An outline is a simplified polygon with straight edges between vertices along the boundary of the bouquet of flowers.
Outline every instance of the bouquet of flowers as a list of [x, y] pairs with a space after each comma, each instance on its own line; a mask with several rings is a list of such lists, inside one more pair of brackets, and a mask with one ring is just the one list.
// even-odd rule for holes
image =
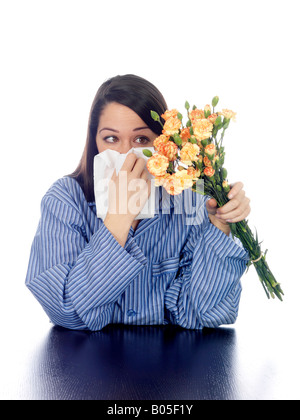
[[[224, 135], [230, 124], [231, 120], [235, 120], [236, 113], [228, 109], [224, 109], [219, 113], [215, 109], [220, 99], [216, 96], [212, 101], [212, 106], [206, 105], [203, 110], [194, 106], [191, 111], [188, 101], [185, 105], [188, 119], [184, 127], [182, 114], [175, 109], [168, 110], [161, 116], [166, 123], [162, 124], [160, 117], [156, 112], [151, 111], [151, 117], [162, 125], [162, 133], [154, 142], [155, 154], [146, 149], [142, 152], [150, 158], [147, 163], [148, 170], [155, 178], [155, 185], [164, 187], [170, 195], [181, 194], [184, 189], [191, 189], [196, 192], [208, 195], [216, 200], [220, 208], [229, 201], [227, 195], [230, 190], [227, 177], [227, 171], [224, 166], [225, 153], [223, 143]], [[244, 247], [248, 251], [249, 257], [248, 268], [253, 263], [268, 298], [277, 296], [282, 301], [283, 291], [271, 271], [266, 260], [266, 252], [262, 252], [257, 235], [257, 232], [255, 238], [247, 223], [247, 219], [240, 222], [230, 224], [232, 235], [239, 238]], [[204, 180], [204, 191], [198, 188], [199, 180]]]

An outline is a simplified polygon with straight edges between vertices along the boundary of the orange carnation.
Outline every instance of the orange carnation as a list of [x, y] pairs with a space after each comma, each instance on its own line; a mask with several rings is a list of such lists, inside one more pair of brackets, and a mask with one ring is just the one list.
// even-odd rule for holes
[[218, 116], [218, 114], [214, 113], [210, 115], [206, 118], [212, 123], [213, 124], [214, 124]]
[[204, 156], [203, 161], [204, 165], [207, 167], [211, 167], [212, 165], [211, 161], [210, 160], [207, 156]]
[[166, 136], [162, 134], [163, 135], [161, 135], [154, 140], [153, 144], [154, 148], [158, 149], [160, 145], [168, 142], [169, 140], [169, 136]]
[[180, 153], [180, 157], [182, 162], [188, 165], [192, 165], [192, 161], [196, 161], [199, 159], [197, 155], [199, 154], [200, 150], [199, 146], [196, 144], [192, 144], [194, 143], [187, 142], [182, 148]]
[[156, 187], [163, 186], [165, 181], [170, 175], [169, 173], [165, 173], [164, 175], [160, 176], [156, 176], [154, 182], [154, 183]]
[[193, 180], [197, 180], [200, 176], [201, 173], [199, 169], [194, 169], [196, 168], [189, 166], [191, 167], [188, 167], [187, 171], [187, 175]]
[[181, 122], [178, 118], [174, 117], [171, 117], [167, 119], [164, 125], [163, 134], [168, 136], [172, 136], [173, 134], [178, 133], [182, 123]]
[[208, 138], [211, 136], [213, 128], [213, 124], [207, 119], [199, 119], [201, 120], [197, 120], [193, 125], [194, 134], [197, 140], [200, 141]]
[[183, 142], [183, 144], [184, 144], [190, 139], [191, 135], [189, 128], [185, 128], [181, 130], [180, 136]]
[[174, 177], [180, 182], [183, 189], [187, 189], [191, 188], [193, 184], [193, 180], [186, 169], [185, 169], [175, 172]]
[[149, 172], [154, 176], [163, 176], [165, 173], [169, 165], [169, 161], [167, 157], [162, 155], [158, 153], [152, 155], [148, 160], [146, 165]]
[[205, 147], [204, 151], [207, 156], [211, 159], [213, 159], [216, 153], [216, 148], [214, 144], [212, 143], [213, 144], [209, 144]]
[[236, 113], [231, 110], [227, 109], [223, 109], [222, 112], [218, 112], [218, 115], [223, 115], [224, 117], [224, 118], [228, 119], [232, 119], [234, 122], [236, 119]]
[[156, 147], [156, 150], [161, 154], [167, 157], [169, 161], [174, 161], [177, 159], [178, 147], [173, 141], [166, 141], [168, 142], [163, 142], [159, 143]]
[[165, 121], [172, 117], [176, 119], [179, 112], [177, 109], [173, 109], [171, 110], [166, 110], [164, 114], [161, 115], [161, 116]]
[[178, 171], [173, 174], [166, 177], [163, 181], [163, 186], [170, 195], [179, 195], [184, 189], [188, 189], [192, 187], [193, 185], [193, 180], [186, 170], [184, 169], [185, 170]]
[[197, 120], [201, 119], [203, 119], [205, 118], [204, 113], [204, 111], [199, 109], [196, 109], [189, 112], [189, 117], [193, 125]]
[[205, 168], [203, 172], [205, 176], [206, 175], [208, 177], [213, 177], [215, 173], [215, 171], [211, 166], [210, 168], [209, 166]]
[[176, 175], [174, 174], [172, 174], [165, 178], [163, 185], [167, 192], [171, 195], [176, 195], [180, 194], [183, 190], [182, 184], [179, 178], [174, 176]]

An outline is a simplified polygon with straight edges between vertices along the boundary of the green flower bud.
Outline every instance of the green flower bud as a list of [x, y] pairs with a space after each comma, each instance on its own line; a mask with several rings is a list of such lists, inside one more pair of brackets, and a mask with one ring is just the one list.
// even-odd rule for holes
[[151, 151], [147, 149], [143, 149], [143, 153], [145, 156], [150, 158], [152, 156], [152, 152]]
[[224, 118], [223, 124], [223, 128], [224, 130], [228, 128], [230, 123], [230, 119], [228, 119]]
[[204, 114], [205, 118], [206, 118], [211, 115], [211, 110], [210, 105], [206, 105], [204, 108]]
[[201, 172], [202, 170], [202, 165], [203, 167], [202, 162], [198, 161], [196, 161], [195, 164], [198, 170], [199, 169]]
[[230, 191], [230, 186], [229, 186], [227, 181], [225, 179], [222, 184], [223, 189], [226, 193]]
[[189, 102], [187, 100], [185, 103], [185, 109], [189, 110], [190, 106]]
[[151, 116], [154, 121], [160, 122], [160, 118], [157, 112], [153, 111], [151, 111]]
[[225, 180], [227, 178], [227, 174], [228, 174], [226, 169], [224, 168], [222, 168], [222, 178]]
[[219, 97], [217, 96], [215, 96], [212, 100], [212, 106], [215, 107], [216, 107], [219, 101]]
[[183, 117], [181, 113], [178, 113], [177, 116], [178, 119], [182, 121]]
[[214, 127], [213, 131], [212, 132], [212, 136], [215, 137], [217, 136], [218, 131], [218, 127]]
[[221, 154], [219, 157], [219, 166], [221, 167], [224, 163], [224, 154]]
[[222, 117], [220, 116], [218, 116], [214, 124], [217, 128], [219, 125], [221, 125], [222, 121]]
[[174, 140], [174, 141], [177, 146], [181, 146], [182, 144], [182, 140], [180, 136], [178, 136], [180, 135], [176, 133], [172, 136]]

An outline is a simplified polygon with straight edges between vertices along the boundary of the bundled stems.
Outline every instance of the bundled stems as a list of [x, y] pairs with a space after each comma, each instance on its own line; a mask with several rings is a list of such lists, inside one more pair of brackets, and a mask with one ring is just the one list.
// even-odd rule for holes
[[267, 263], [266, 258], [266, 252], [262, 253], [258, 239], [253, 237], [252, 231], [250, 229], [246, 220], [236, 223], [230, 224], [231, 232], [235, 237], [239, 238], [244, 247], [248, 251], [250, 259], [249, 265], [253, 264], [260, 280], [268, 297], [275, 298], [275, 294], [282, 302], [282, 297], [284, 294], [279, 284], [276, 280]]
[[[261, 251], [260, 243], [258, 241], [257, 235], [254, 237], [252, 232], [248, 225], [247, 219], [236, 223], [230, 223], [230, 227], [232, 235], [240, 240], [244, 248], [248, 251], [249, 257], [248, 269], [252, 263], [255, 268], [259, 278], [268, 298], [275, 298], [275, 296], [282, 301], [282, 297], [284, 294], [279, 284], [276, 280], [267, 263], [266, 258], [266, 254]], [[210, 196], [216, 200], [219, 207], [221, 207], [226, 204], [229, 200], [223, 190], [219, 191], [214, 188], [215, 181], [210, 180], [205, 183], [205, 194]]]

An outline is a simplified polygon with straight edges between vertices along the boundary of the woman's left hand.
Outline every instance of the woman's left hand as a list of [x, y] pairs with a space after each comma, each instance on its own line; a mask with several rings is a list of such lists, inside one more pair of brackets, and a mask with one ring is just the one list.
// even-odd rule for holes
[[215, 199], [209, 199], [206, 203], [209, 218], [212, 223], [226, 234], [229, 235], [230, 231], [229, 223], [235, 223], [243, 220], [249, 215], [251, 210], [249, 205], [250, 201], [245, 195], [245, 191], [243, 189], [243, 184], [240, 182], [236, 182], [232, 187], [228, 194], [229, 202], [222, 207], [218, 208], [217, 203]]

